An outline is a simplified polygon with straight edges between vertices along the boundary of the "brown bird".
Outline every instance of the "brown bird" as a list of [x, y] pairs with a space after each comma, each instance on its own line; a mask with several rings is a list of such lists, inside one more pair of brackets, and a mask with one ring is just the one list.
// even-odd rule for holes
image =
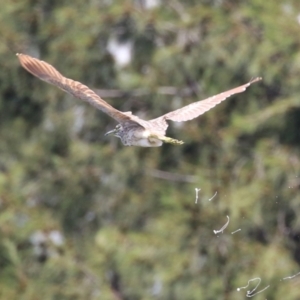
[[69, 93], [75, 97], [90, 103], [92, 105], [110, 116], [120, 123], [116, 126], [114, 130], [108, 132], [104, 135], [113, 134], [121, 139], [122, 143], [126, 146], [156, 147], [161, 146], [163, 142], [178, 145], [184, 142], [165, 136], [166, 130], [168, 126], [167, 120], [179, 122], [187, 121], [195, 118], [209, 110], [232, 95], [243, 92], [253, 83], [261, 80], [260, 76], [245, 84], [201, 101], [195, 102], [176, 110], [172, 111], [157, 118], [147, 121], [143, 120], [129, 112], [121, 112], [110, 105], [94, 92], [86, 86], [79, 82], [65, 77], [61, 74], [52, 66], [45, 62], [24, 54], [16, 54], [23, 68], [40, 79], [56, 86], [64, 91]]

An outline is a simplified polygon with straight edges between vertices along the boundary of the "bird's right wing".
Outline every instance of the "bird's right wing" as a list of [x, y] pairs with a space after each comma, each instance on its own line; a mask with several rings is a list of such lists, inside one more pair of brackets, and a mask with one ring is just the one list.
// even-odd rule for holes
[[200, 101], [193, 103], [181, 108], [174, 111], [168, 113], [158, 118], [153, 120], [154, 121], [160, 119], [176, 121], [178, 122], [187, 121], [195, 118], [209, 110], [232, 95], [243, 92], [253, 83], [258, 81], [263, 78], [258, 77], [253, 79], [249, 82], [245, 84], [227, 91]]
[[64, 91], [69, 93], [75, 97], [87, 102], [99, 109], [110, 116], [116, 120], [120, 123], [131, 122], [138, 122], [128, 113], [124, 113], [114, 108], [110, 105], [94, 92], [86, 86], [77, 81], [70, 79], [65, 77], [57, 71], [54, 67], [49, 64], [45, 62], [24, 54], [17, 54], [19, 60], [23, 68], [24, 68], [29, 72], [40, 79], [49, 83], [56, 86]]

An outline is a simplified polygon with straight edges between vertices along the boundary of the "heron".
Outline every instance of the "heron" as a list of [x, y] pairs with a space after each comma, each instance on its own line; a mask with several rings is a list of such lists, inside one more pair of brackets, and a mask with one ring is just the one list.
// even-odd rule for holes
[[30, 73], [40, 79], [55, 86], [77, 98], [87, 102], [116, 120], [119, 124], [112, 130], [104, 135], [112, 134], [120, 139], [125, 146], [158, 147], [165, 143], [169, 143], [175, 145], [180, 145], [184, 142], [165, 136], [168, 125], [168, 121], [182, 122], [191, 120], [203, 114], [217, 105], [229, 97], [235, 94], [244, 92], [250, 85], [262, 79], [261, 77], [257, 77], [251, 80], [247, 83], [203, 100], [192, 103], [183, 107], [167, 113], [157, 118], [147, 121], [140, 118], [132, 114], [132, 112], [122, 112], [114, 108], [88, 87], [80, 82], [65, 77], [51, 65], [46, 62], [25, 54], [18, 53], [17, 56], [22, 67]]

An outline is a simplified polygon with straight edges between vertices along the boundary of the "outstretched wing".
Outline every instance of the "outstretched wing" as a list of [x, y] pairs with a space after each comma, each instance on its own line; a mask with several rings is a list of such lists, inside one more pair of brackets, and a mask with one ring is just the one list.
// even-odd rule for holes
[[152, 124], [160, 124], [162, 128], [166, 129], [168, 125], [167, 126], [166, 120], [170, 120], [178, 122], [187, 121], [195, 118], [203, 114], [224, 100], [232, 95], [243, 92], [253, 83], [258, 81], [262, 79], [261, 76], [253, 79], [249, 82], [245, 84], [235, 88], [219, 94], [197, 102], [195, 102], [186, 106], [168, 113], [158, 118], [151, 120]]
[[16, 54], [23, 68], [24, 68], [29, 72], [40, 79], [56, 86], [64, 91], [69, 93], [75, 97], [80, 99], [89, 103], [98, 109], [109, 115], [120, 123], [131, 122], [135, 122], [140, 123], [134, 118], [138, 118], [128, 113], [124, 113], [114, 108], [102, 99], [94, 92], [86, 86], [77, 81], [72, 80], [65, 77], [57, 71], [54, 67], [49, 64], [45, 62], [29, 56], [24, 54]]

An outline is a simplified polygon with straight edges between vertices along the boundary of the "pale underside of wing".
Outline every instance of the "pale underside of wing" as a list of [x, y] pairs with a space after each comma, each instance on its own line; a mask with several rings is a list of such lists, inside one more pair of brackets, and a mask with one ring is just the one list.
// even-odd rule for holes
[[229, 97], [235, 94], [243, 92], [253, 83], [261, 80], [263, 78], [257, 77], [245, 84], [227, 91], [200, 101], [192, 103], [179, 109], [170, 112], [158, 118], [151, 120], [151, 123], [156, 124], [156, 126], [160, 126], [162, 130], [166, 130], [168, 126], [166, 120], [170, 120], [180, 122], [191, 120], [203, 114], [217, 105]]
[[81, 83], [65, 77], [57, 71], [54, 67], [49, 64], [45, 62], [24, 54], [17, 54], [17, 55], [22, 66], [24, 68], [29, 72], [40, 79], [47, 82], [80, 99], [89, 103], [98, 109], [99, 109], [113, 118], [122, 124], [129, 123], [134, 123], [141, 126], [139, 118], [133, 115], [129, 112], [124, 113], [114, 108], [110, 105], [94, 92], [86, 86]]

